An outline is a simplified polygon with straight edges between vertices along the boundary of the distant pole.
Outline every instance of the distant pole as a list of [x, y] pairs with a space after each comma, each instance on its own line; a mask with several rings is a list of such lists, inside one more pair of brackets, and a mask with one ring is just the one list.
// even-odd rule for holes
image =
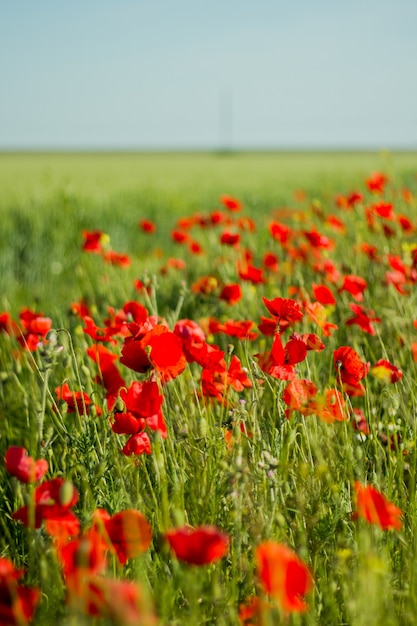
[[220, 91], [219, 96], [219, 147], [220, 151], [228, 152], [232, 150], [233, 136], [233, 112], [232, 93], [230, 88], [225, 88]]

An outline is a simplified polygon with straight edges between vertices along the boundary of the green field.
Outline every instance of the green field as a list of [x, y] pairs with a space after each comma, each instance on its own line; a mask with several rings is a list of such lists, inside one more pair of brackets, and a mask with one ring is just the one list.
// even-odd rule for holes
[[178, 217], [196, 212], [207, 212], [219, 206], [219, 197], [223, 194], [236, 195], [242, 200], [249, 215], [268, 216], [272, 208], [293, 204], [293, 191], [303, 189], [311, 197], [321, 198], [327, 203], [333, 203], [335, 195], [360, 187], [364, 177], [374, 171], [383, 171], [395, 179], [399, 176], [405, 185], [415, 182], [415, 164], [417, 155], [413, 153], [343, 153], [166, 153], [74, 154], [70, 153], [0, 154], [0, 213], [2, 217], [0, 236], [0, 304], [16, 312], [20, 307], [38, 302], [49, 308], [67, 292], [68, 284], [76, 283], [72, 254], [79, 247], [82, 229], [102, 229], [110, 234], [113, 248], [133, 254], [139, 271], [149, 264], [151, 272], [155, 265], [148, 257], [152, 250], [147, 241], [137, 233], [137, 222], [142, 217], [153, 217], [164, 240], [165, 254], [173, 254], [173, 250], [167, 250], [169, 232]]
[[[417, 313], [417, 154], [383, 153], [77, 154], [0, 154], [0, 457], [6, 460], [0, 467], [0, 624], [48, 626], [277, 626], [415, 626], [417, 619]], [[156, 232], [143, 230], [138, 222], [150, 219]], [[39, 476], [18, 447], [38, 463]]]

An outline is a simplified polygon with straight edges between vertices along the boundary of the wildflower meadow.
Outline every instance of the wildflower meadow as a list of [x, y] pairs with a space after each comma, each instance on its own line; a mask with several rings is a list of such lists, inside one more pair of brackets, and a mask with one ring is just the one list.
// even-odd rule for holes
[[283, 155], [279, 163], [262, 157], [216, 156], [217, 176], [195, 154], [182, 169], [174, 157], [143, 156], [140, 186], [125, 159], [91, 171], [88, 185], [75, 154], [76, 175], [44, 165], [39, 175], [27, 165], [36, 155], [6, 158], [9, 176], [0, 205], [3, 225], [0, 236], [0, 625], [114, 626], [241, 625], [414, 625], [417, 620], [417, 308], [417, 160], [373, 155], [358, 157]]

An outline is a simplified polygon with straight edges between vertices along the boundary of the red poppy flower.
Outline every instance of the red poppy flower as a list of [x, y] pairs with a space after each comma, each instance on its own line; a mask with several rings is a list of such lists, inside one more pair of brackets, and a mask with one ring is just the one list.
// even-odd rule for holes
[[329, 305], [336, 305], [336, 300], [331, 290], [327, 286], [323, 285], [318, 285], [313, 282], [313, 292], [314, 298], [324, 306]]
[[[35, 490], [34, 496], [35, 502], [35, 516], [34, 520], [35, 528], [39, 528], [43, 520], [50, 519], [74, 519], [75, 515], [69, 510], [78, 502], [78, 492], [72, 483], [62, 478], [55, 478], [39, 485]], [[27, 526], [32, 522], [30, 515], [29, 506], [24, 506], [13, 514], [13, 519], [21, 521]]]
[[107, 262], [115, 266], [126, 268], [131, 266], [131, 260], [128, 255], [123, 253], [119, 253], [115, 251], [109, 250], [103, 254], [103, 259]]
[[237, 247], [240, 241], [241, 237], [239, 233], [234, 233], [228, 230], [225, 230], [221, 235], [220, 239], [220, 243], [226, 245]]
[[255, 355], [258, 361], [259, 366], [264, 372], [273, 377], [283, 380], [290, 380], [294, 379], [296, 375], [294, 365], [302, 361], [306, 357], [307, 351], [307, 345], [300, 339], [291, 338], [284, 347], [278, 332], [275, 336], [271, 351], [264, 353]]
[[313, 579], [309, 570], [303, 561], [287, 546], [273, 541], [266, 541], [258, 546], [256, 550], [256, 559], [259, 576], [266, 592], [277, 601], [283, 611], [287, 613], [292, 612], [303, 612], [308, 608], [303, 596], [309, 592], [313, 585]]
[[266, 269], [272, 272], [278, 272], [279, 269], [278, 258], [274, 253], [270, 252], [266, 252], [263, 257], [263, 264], [265, 268]]
[[145, 432], [139, 432], [139, 433], [132, 435], [121, 450], [122, 454], [126, 456], [146, 454], [150, 455], [152, 452], [150, 440], [148, 434]]
[[335, 368], [341, 381], [344, 390], [348, 395], [353, 396], [363, 395], [365, 390], [360, 381], [367, 375], [369, 368], [369, 364], [362, 362], [358, 354], [350, 346], [342, 346], [334, 351], [334, 360]]
[[152, 529], [147, 519], [138, 510], [129, 509], [120, 512], [110, 517], [104, 516], [103, 523], [113, 549], [114, 549], [121, 564], [124, 565], [128, 559], [136, 557], [148, 549], [152, 540]]
[[344, 277], [342, 286], [338, 289], [339, 293], [343, 291], [347, 291], [353, 296], [355, 300], [359, 301], [363, 301], [363, 293], [367, 287], [367, 283], [366, 280], [359, 276], [353, 275], [346, 275]]
[[303, 316], [303, 312], [300, 305], [295, 300], [279, 297], [272, 300], [262, 297], [264, 303], [270, 314], [278, 318], [277, 324], [281, 324], [281, 322], [294, 323], [300, 320]]
[[200, 293], [206, 295], [212, 294], [218, 289], [219, 283], [218, 279], [214, 276], [202, 276], [195, 282], [191, 286], [191, 291], [195, 293]]
[[372, 366], [370, 370], [373, 375], [380, 380], [386, 383], [395, 383], [402, 379], [403, 373], [399, 368], [392, 364], [388, 361], [384, 359], [380, 359]]
[[269, 231], [273, 238], [279, 242], [284, 245], [289, 241], [291, 234], [291, 229], [287, 225], [274, 221], [269, 224]]
[[96, 344], [86, 350], [88, 356], [98, 365], [99, 373], [95, 379], [96, 382], [100, 383], [105, 387], [107, 394], [107, 398], [110, 400], [116, 398], [120, 389], [126, 386], [125, 380], [124, 380], [114, 362], [119, 358], [113, 353], [101, 344]]
[[139, 222], [139, 226], [142, 231], [146, 233], [154, 233], [156, 230], [156, 226], [154, 222], [148, 219], [141, 219]]
[[367, 189], [373, 193], [383, 193], [385, 186], [388, 181], [388, 177], [383, 173], [378, 172], [374, 172], [365, 182], [366, 182]]
[[213, 526], [202, 526], [195, 529], [187, 526], [177, 529], [168, 531], [165, 536], [177, 559], [181, 560], [194, 565], [202, 565], [214, 562], [224, 557], [228, 551], [229, 543], [229, 537]]
[[394, 220], [396, 216], [395, 215], [393, 205], [390, 203], [382, 202], [373, 205], [372, 208], [376, 214], [378, 216], [388, 220]]
[[332, 332], [338, 329], [337, 325], [327, 321], [327, 310], [320, 302], [316, 301], [317, 302], [307, 303], [305, 305], [305, 310], [310, 319], [316, 323], [322, 331], [325, 336], [331, 336]]
[[240, 284], [228, 284], [224, 285], [218, 297], [223, 300], [230, 305], [234, 305], [242, 299], [242, 290]]
[[76, 412], [80, 414], [83, 414], [88, 411], [88, 409], [92, 402], [90, 398], [87, 393], [79, 391], [72, 391], [69, 387], [67, 383], [63, 383], [63, 384], [55, 388], [55, 392], [57, 399], [65, 402], [67, 406], [68, 413], [72, 413]]
[[41, 596], [40, 590], [36, 588], [23, 586], [18, 583], [24, 572], [20, 570], [16, 570], [12, 562], [8, 559], [4, 557], [0, 557], [0, 623], [5, 626], [25, 626], [31, 621]]
[[25, 331], [24, 333], [20, 333], [17, 339], [22, 346], [27, 350], [31, 351], [35, 351], [40, 343], [46, 336], [52, 327], [52, 320], [48, 317], [44, 317], [42, 313], [37, 313], [26, 307], [20, 314], [19, 317], [21, 323]]
[[374, 312], [370, 310], [366, 312], [364, 308], [360, 305], [351, 303], [350, 307], [355, 316], [345, 321], [346, 325], [357, 325], [365, 332], [371, 335], [375, 335], [376, 333], [372, 323], [381, 323], [381, 318], [374, 316]]
[[251, 330], [256, 325], [252, 320], [229, 320], [224, 323], [218, 321], [213, 318], [210, 318], [209, 323], [209, 329], [210, 333], [223, 333], [232, 337], [236, 337], [252, 341], [257, 338], [257, 333]]
[[85, 231], [85, 229], [82, 233], [84, 241], [82, 248], [85, 251], [93, 253], [100, 254], [103, 252], [103, 245], [108, 244], [110, 240], [108, 235], [102, 231], [98, 230], [90, 231]]
[[[123, 624], [123, 626], [136, 626], [139, 624], [154, 625], [158, 622], [147, 602], [143, 597], [142, 589], [137, 583], [124, 580], [111, 579], [100, 576], [93, 576], [88, 579], [81, 591], [86, 611], [89, 615], [107, 620], [113, 624]], [[80, 598], [76, 596], [73, 601], [78, 605]]]
[[236, 212], [241, 210], [242, 208], [242, 204], [240, 201], [233, 197], [226, 195], [222, 195], [220, 199], [220, 201], [229, 211]]
[[353, 515], [353, 519], [361, 518], [365, 520], [369, 523], [377, 525], [384, 530], [391, 530], [389, 529], [399, 530], [403, 527], [401, 519], [402, 511], [390, 501], [381, 493], [372, 486], [364, 486], [358, 482], [355, 482], [356, 500], [356, 511]]
[[28, 456], [26, 449], [22, 447], [13, 446], [8, 448], [5, 455], [5, 466], [7, 471], [12, 475], [18, 478], [22, 482], [27, 483], [36, 482], [43, 478], [48, 469], [48, 463], [46, 460], [42, 459], [36, 461], [31, 457]]
[[238, 264], [238, 271], [239, 277], [243, 280], [250, 282], [254, 284], [260, 284], [265, 282], [262, 268], [258, 268], [246, 261]]

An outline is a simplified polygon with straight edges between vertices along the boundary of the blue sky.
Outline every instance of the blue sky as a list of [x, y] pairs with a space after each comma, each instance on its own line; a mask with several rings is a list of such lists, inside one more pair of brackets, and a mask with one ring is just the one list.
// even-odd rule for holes
[[42, 0], [0, 1], [0, 148], [86, 149], [241, 148], [417, 148], [417, 0], [315, 0], [257, 0], [170, 0], [73, 0], [69, 2]]

